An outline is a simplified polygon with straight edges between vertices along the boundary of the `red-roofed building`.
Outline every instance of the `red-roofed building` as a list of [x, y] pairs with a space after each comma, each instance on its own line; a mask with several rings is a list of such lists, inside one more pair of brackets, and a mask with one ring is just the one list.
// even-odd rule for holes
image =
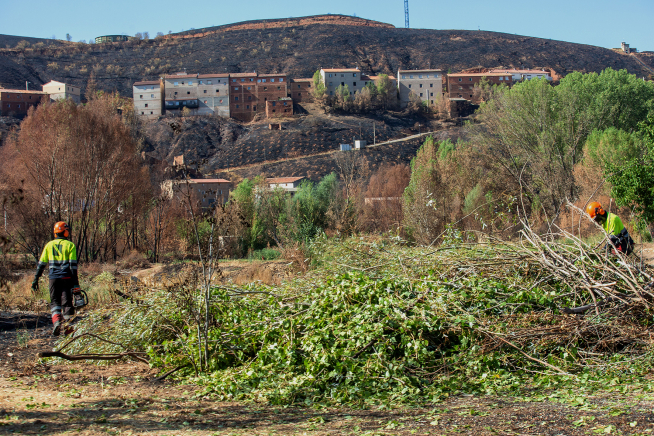
[[162, 190], [171, 198], [174, 196], [183, 199], [189, 194], [198, 202], [201, 207], [206, 208], [212, 207], [217, 204], [225, 204], [228, 200], [230, 191], [233, 183], [225, 179], [189, 179], [187, 180], [168, 180], [162, 183]]
[[294, 103], [309, 102], [313, 100], [312, 96], [313, 86], [313, 78], [301, 78], [297, 79], [291, 79], [289, 84], [291, 97]]
[[246, 73], [231, 73], [229, 78], [230, 91], [230, 111], [231, 117], [243, 121], [251, 121], [259, 113], [266, 114], [266, 102], [271, 101], [277, 101], [288, 96], [288, 82], [286, 74], [268, 74]]
[[49, 95], [45, 92], [39, 91], [7, 89], [0, 89], [0, 116], [16, 116], [21, 117], [27, 114], [29, 108], [37, 105], [41, 102], [43, 98]]
[[550, 71], [543, 70], [521, 69], [490, 69], [489, 72], [492, 73], [496, 73], [511, 74], [513, 82], [515, 82], [524, 80], [539, 79], [543, 78], [549, 81], [552, 81], [552, 77]]
[[504, 84], [511, 87], [513, 83], [513, 77], [511, 73], [498, 73], [484, 72], [482, 73], [456, 73], [447, 75], [447, 92], [450, 99], [459, 98], [463, 98], [474, 103], [479, 103], [479, 93], [475, 93], [475, 85], [478, 85], [483, 79], [491, 85], [495, 85]]

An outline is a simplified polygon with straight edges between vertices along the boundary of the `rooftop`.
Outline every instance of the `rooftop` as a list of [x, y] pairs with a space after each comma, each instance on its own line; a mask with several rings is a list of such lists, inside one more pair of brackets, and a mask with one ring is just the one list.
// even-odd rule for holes
[[291, 183], [304, 179], [306, 177], [300, 176], [302, 177], [288, 177], [270, 178], [266, 178], [266, 182], [270, 184], [274, 184]]
[[418, 70], [399, 70], [399, 73], [427, 73], [438, 72], [442, 72], [442, 70], [440, 69], [422, 69]]
[[335, 69], [323, 69], [325, 68], [321, 69], [325, 72], [331, 73], [338, 72], [359, 72], [361, 71], [357, 68], [353, 68]]
[[313, 78], [297, 78], [295, 79], [291, 79], [291, 82], [313, 82]]
[[540, 70], [524, 69], [526, 70], [518, 69], [491, 69], [490, 72], [495, 73], [505, 73], [513, 74], [511, 73], [524, 74], [545, 74], [549, 75], [551, 73], [548, 71]]
[[187, 180], [191, 183], [231, 183], [231, 181], [224, 179], [189, 179]]
[[42, 91], [31, 90], [11, 89], [0, 88], [0, 92], [20, 93], [23, 94], [34, 94], [47, 95], [47, 93]]
[[229, 77], [256, 77], [258, 73], [254, 72], [250, 72], [252, 73], [231, 73], [230, 72]]
[[177, 73], [179, 74], [165, 75], [164, 74], [164, 79], [169, 79], [188, 78], [197, 78], [198, 75], [196, 74], [181, 74]]
[[512, 73], [487, 72], [485, 73], [458, 73], [448, 74], [448, 77], [474, 77], [505, 76]]
[[199, 73], [198, 78], [210, 78], [215, 77], [224, 78], [229, 77], [229, 74], [227, 73], [217, 73], [213, 74], [200, 74]]
[[284, 76], [285, 78], [286, 74], [284, 73], [281, 73], [277, 74], [259, 74], [259, 77], [269, 77]]
[[134, 82], [133, 86], [142, 85], [160, 85], [160, 82], [158, 81], [142, 81], [140, 82]]

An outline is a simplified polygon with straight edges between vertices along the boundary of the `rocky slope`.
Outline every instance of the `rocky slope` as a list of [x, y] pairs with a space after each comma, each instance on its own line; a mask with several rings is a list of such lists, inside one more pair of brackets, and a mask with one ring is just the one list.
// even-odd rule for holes
[[[27, 80], [39, 85], [53, 79], [84, 87], [93, 74], [100, 90], [115, 91], [130, 97], [133, 81], [155, 79], [164, 74], [185, 70], [190, 73], [262, 71], [267, 72], [283, 72], [295, 77], [309, 77], [320, 67], [358, 66], [366, 73], [396, 73], [398, 68], [420, 68], [435, 67], [455, 71], [477, 66], [500, 67], [550, 68], [561, 75], [574, 71], [600, 71], [607, 67], [627, 70], [640, 76], [647, 76], [651, 73], [632, 56], [599, 47], [495, 32], [479, 31], [414, 29], [395, 28], [387, 24], [351, 17], [331, 15], [292, 19], [255, 21], [192, 31], [157, 39], [103, 44], [89, 44], [60, 42], [56, 44], [32, 43], [26, 48], [0, 48], [0, 86], [22, 88]], [[646, 63], [652, 62], [649, 57], [643, 57]]]

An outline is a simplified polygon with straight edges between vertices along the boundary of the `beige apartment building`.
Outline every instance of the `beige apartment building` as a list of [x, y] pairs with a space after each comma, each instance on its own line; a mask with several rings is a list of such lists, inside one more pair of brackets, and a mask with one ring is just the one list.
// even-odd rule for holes
[[349, 89], [350, 95], [354, 96], [359, 91], [365, 86], [361, 72], [358, 68], [330, 69], [321, 69], [320, 72], [325, 87], [325, 91], [327, 95], [331, 96], [335, 95], [336, 88], [347, 85]]
[[443, 72], [439, 69], [425, 69], [423, 70], [398, 70], [397, 83], [399, 94], [399, 99], [401, 107], [405, 109], [410, 101], [411, 92], [422, 101], [430, 105], [434, 105], [443, 95]]
[[187, 180], [167, 180], [162, 183], [162, 191], [170, 198], [176, 198], [180, 200], [184, 200], [189, 196], [203, 208], [207, 208], [225, 204], [229, 198], [229, 193], [232, 188], [232, 182], [225, 179], [189, 179]]
[[137, 116], [147, 119], [155, 119], [163, 114], [163, 106], [164, 102], [163, 95], [163, 89], [162, 82], [158, 81], [143, 81], [133, 83], [133, 96], [134, 108]]
[[80, 87], [71, 85], [64, 83], [56, 81], [51, 81], [43, 85], [43, 92], [49, 94], [51, 100], [71, 99], [74, 102], [78, 104], [81, 103], [81, 91]]
[[199, 104], [198, 95], [198, 74], [177, 73], [177, 74], [164, 76], [163, 80], [164, 84], [164, 113], [169, 112], [179, 115], [184, 108], [189, 109], [191, 115], [198, 115]]
[[229, 74], [225, 73], [215, 74], [199, 74], [197, 77], [198, 114], [201, 115], [218, 115], [226, 117], [230, 117], [229, 100]]

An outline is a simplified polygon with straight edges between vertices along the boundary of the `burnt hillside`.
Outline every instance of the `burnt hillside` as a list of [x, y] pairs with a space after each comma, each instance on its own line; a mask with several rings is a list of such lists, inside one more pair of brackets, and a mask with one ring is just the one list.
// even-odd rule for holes
[[441, 30], [395, 28], [383, 23], [343, 16], [319, 16], [300, 19], [266, 20], [198, 30], [152, 40], [99, 44], [65, 43], [48, 46], [36, 43], [24, 48], [0, 49], [0, 86], [22, 88], [27, 80], [39, 85], [54, 79], [84, 87], [92, 74], [100, 90], [115, 91], [130, 97], [133, 81], [157, 79], [160, 75], [184, 70], [195, 73], [260, 71], [265, 72], [283, 72], [295, 77], [310, 77], [318, 67], [358, 66], [367, 73], [396, 73], [398, 68], [420, 68], [433, 67], [455, 71], [477, 66], [500, 67], [550, 68], [560, 76], [573, 71], [598, 72], [606, 68], [625, 69], [639, 76], [646, 76], [651, 73], [632, 56], [599, 47], [486, 31]]
[[[283, 121], [283, 130], [269, 130], [269, 122], [260, 122], [244, 125], [229, 119], [211, 116], [182, 118], [176, 117], [166, 117], [144, 124], [146, 143], [144, 150], [149, 157], [172, 163], [174, 156], [183, 155], [187, 163], [198, 163], [200, 171], [205, 174], [216, 173], [226, 170], [248, 175], [253, 171], [257, 173], [263, 168], [272, 175], [280, 176], [289, 171], [296, 175], [306, 175], [319, 178], [333, 170], [324, 162], [331, 162], [332, 157], [322, 155], [339, 149], [341, 143], [353, 144], [353, 139], [362, 139], [371, 144], [404, 137], [428, 130], [441, 130], [445, 128], [437, 122], [396, 114], [387, 113], [374, 116], [353, 116], [309, 115]], [[421, 140], [405, 144], [397, 144], [389, 148], [394, 156], [386, 156], [383, 151], [375, 161], [410, 162]]]

